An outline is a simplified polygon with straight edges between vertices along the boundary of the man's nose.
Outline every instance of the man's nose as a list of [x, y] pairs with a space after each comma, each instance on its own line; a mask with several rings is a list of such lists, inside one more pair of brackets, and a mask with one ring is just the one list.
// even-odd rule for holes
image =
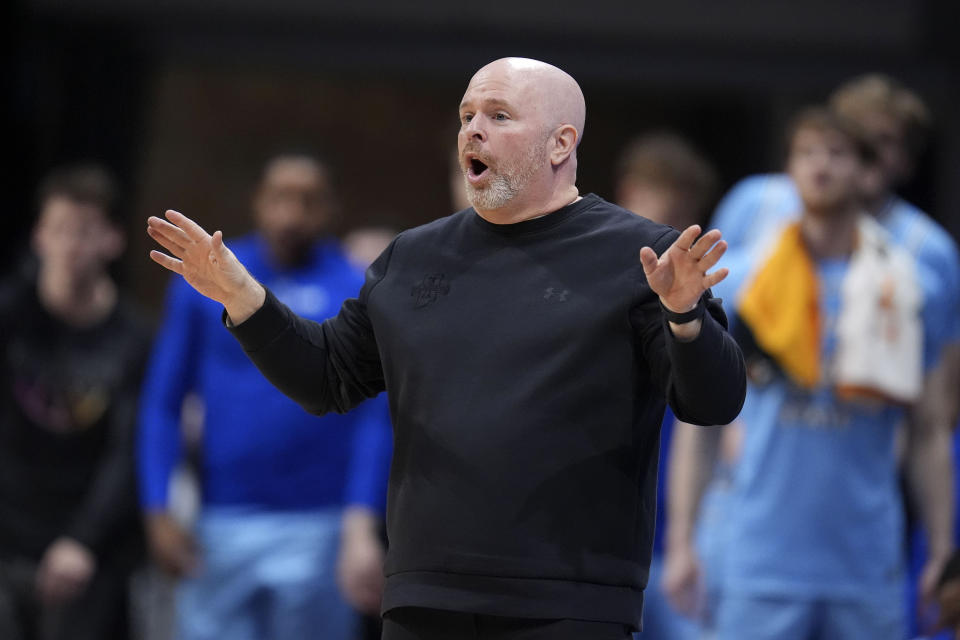
[[481, 124], [482, 117], [476, 116], [464, 125], [463, 131], [467, 138], [471, 140], [476, 140], [482, 142], [486, 140], [486, 134]]

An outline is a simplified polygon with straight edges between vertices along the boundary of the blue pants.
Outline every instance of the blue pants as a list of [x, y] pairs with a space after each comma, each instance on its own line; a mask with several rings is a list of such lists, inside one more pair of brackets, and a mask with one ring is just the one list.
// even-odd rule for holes
[[812, 600], [797, 598], [755, 596], [725, 592], [721, 596], [717, 622], [717, 640], [902, 640], [907, 636], [901, 597], [895, 595], [882, 601], [862, 600]]
[[265, 512], [252, 510], [219, 508], [206, 510], [199, 519], [196, 533], [201, 549], [201, 567], [197, 575], [180, 583], [176, 595], [177, 639], [182, 640], [262, 640], [299, 640], [303, 638], [322, 638], [326, 640], [349, 640], [356, 616], [340, 595], [336, 582], [336, 561], [339, 544], [341, 519], [339, 509], [310, 512]]

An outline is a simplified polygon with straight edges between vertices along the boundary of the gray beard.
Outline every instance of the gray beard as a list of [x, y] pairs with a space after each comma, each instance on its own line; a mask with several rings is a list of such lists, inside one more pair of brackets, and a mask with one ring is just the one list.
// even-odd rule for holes
[[464, 171], [464, 180], [467, 198], [471, 205], [477, 210], [494, 210], [502, 208], [518, 195], [526, 186], [543, 163], [543, 149], [535, 146], [530, 149], [526, 155], [522, 157], [512, 166], [503, 167], [503, 171], [494, 174], [486, 187], [476, 187], [469, 182]]

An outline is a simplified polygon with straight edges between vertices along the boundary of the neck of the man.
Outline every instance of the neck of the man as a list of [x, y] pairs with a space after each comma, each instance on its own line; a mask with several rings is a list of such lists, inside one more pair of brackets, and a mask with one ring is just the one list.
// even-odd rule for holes
[[580, 199], [579, 192], [575, 184], [567, 184], [551, 191], [548, 198], [536, 197], [531, 194], [520, 194], [501, 208], [490, 210], [475, 209], [484, 220], [496, 224], [514, 224], [549, 214]]
[[855, 248], [857, 220], [860, 212], [857, 207], [849, 205], [829, 212], [804, 210], [800, 221], [802, 238], [814, 258], [841, 258], [849, 256]]
[[51, 268], [42, 268], [38, 274], [37, 291], [41, 303], [48, 312], [67, 324], [79, 327], [87, 327], [95, 325], [104, 319], [114, 309], [117, 299], [116, 285], [105, 272], [86, 277], [69, 272], [61, 273]]

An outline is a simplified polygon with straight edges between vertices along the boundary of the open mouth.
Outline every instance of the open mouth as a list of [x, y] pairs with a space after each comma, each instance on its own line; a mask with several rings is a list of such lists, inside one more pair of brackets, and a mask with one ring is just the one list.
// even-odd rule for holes
[[486, 172], [488, 168], [486, 164], [477, 158], [470, 158], [468, 162], [468, 173], [471, 178], [478, 178]]

